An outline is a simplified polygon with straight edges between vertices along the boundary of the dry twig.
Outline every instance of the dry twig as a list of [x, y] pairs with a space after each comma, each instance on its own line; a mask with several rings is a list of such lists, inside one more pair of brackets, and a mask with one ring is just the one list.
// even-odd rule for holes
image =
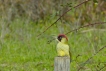
[[105, 24], [106, 22], [96, 22], [98, 23], [89, 24], [82, 26], [76, 29], [70, 31], [66, 33], [66, 35], [74, 31], [76, 31], [82, 28], [95, 25], [100, 24]]
[[[106, 48], [106, 45], [104, 46], [97, 51], [94, 55], [90, 57], [83, 63], [83, 67], [96, 55], [105, 48]], [[77, 71], [80, 71], [82, 67], [81, 65], [80, 69], [79, 67]], [[101, 68], [100, 70], [104, 68], [105, 67]]]
[[68, 12], [75, 8], [76, 8], [89, 1], [91, 0], [86, 0], [77, 5], [71, 8], [65, 12], [53, 23], [48, 27], [41, 33], [37, 35], [37, 37], [41, 35], [45, 32], [51, 27], [55, 24], [57, 24], [55, 23], [61, 19], [61, 17], [62, 17]]

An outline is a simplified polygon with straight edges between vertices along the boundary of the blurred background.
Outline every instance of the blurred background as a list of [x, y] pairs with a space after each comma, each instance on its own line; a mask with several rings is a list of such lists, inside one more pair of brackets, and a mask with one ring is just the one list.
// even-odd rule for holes
[[[55, 20], [66, 11], [72, 7], [82, 2], [84, 0], [73, 1], [75, 0], [64, 0], [66, 1], [60, 0], [0, 0], [0, 25], [1, 23], [0, 28], [1, 26], [0, 30], [4, 32], [5, 31], [6, 33], [5, 34], [9, 32], [5, 29], [11, 30], [10, 25], [12, 25], [12, 22], [16, 20], [16, 19], [20, 19], [19, 20], [24, 22], [26, 24], [31, 24], [29, 23], [33, 22], [33, 25], [36, 26], [36, 24], [46, 24], [45, 20], [46, 21], [48, 20], [50, 21], [55, 19]], [[106, 18], [106, 8], [105, 4], [106, 4], [105, 0], [93, 0], [91, 1], [86, 3], [79, 7], [75, 9], [74, 9], [66, 14], [61, 18], [61, 23], [66, 23], [72, 26], [72, 25], [79, 26], [90, 23], [97, 22], [101, 21], [102, 23]], [[97, 26], [100, 28], [104, 28], [105, 27], [101, 25]], [[2, 36], [4, 39], [5, 35], [2, 35], [4, 33], [1, 33]]]
[[[79, 7], [75, 9], [73, 7], [84, 1], [85, 0], [0, 0], [0, 70], [3, 71], [11, 70], [12, 71], [38, 71], [52, 71], [53, 69], [53, 65], [54, 57], [56, 56], [56, 52], [55, 48], [56, 42], [53, 41], [51, 44], [47, 44], [48, 41], [52, 39], [52, 36], [56, 36], [61, 33], [66, 33], [72, 30], [85, 25], [97, 22], [106, 22], [106, 0], [92, 0], [83, 4]], [[76, 70], [81, 65], [78, 65], [98, 51], [101, 46], [105, 45], [106, 41], [106, 28], [106, 24], [99, 24], [101, 25], [96, 25], [81, 29], [76, 32], [75, 31], [67, 35], [69, 38], [69, 42], [72, 48], [73, 55], [73, 59], [76, 59], [76, 56], [79, 55], [81, 56], [77, 61], [72, 63], [72, 71], [76, 71]], [[106, 64], [103, 63], [106, 59], [106, 54], [106, 50], [101, 53], [101, 54], [97, 56], [96, 55], [96, 60], [91, 59], [91, 66], [89, 65], [83, 68], [81, 68], [85, 71], [92, 71], [90, 70], [96, 71], [100, 69], [100, 68]], [[39, 41], [36, 36], [41, 33], [50, 25], [56, 21], [63, 13], [70, 9], [70, 8], [73, 8], [71, 11], [70, 11], [66, 14], [54, 25], [44, 33], [40, 36]], [[102, 58], [100, 59], [99, 60], [99, 56]]]

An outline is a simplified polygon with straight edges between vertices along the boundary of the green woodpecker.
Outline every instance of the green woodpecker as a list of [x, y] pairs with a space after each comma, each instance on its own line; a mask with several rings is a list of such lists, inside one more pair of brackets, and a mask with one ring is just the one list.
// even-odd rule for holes
[[65, 36], [67, 35], [61, 34], [60, 35], [59, 34], [57, 38], [58, 42], [57, 47], [56, 48], [58, 56], [67, 56], [71, 58], [70, 48], [69, 47], [68, 42], [68, 38]]

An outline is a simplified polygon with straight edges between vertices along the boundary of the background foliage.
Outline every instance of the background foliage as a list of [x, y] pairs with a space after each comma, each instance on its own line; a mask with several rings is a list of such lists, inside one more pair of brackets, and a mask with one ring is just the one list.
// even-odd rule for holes
[[[53, 71], [54, 59], [57, 56], [55, 48], [57, 42], [53, 41], [49, 44], [48, 45], [48, 41], [53, 39], [51, 37], [56, 36], [60, 33], [66, 33], [70, 30], [72, 30], [84, 25], [97, 22], [105, 22], [106, 20], [106, 1], [104, 0], [92, 0], [82, 5], [78, 8], [72, 10], [62, 17], [60, 21], [59, 21], [42, 35], [40, 36], [39, 41], [36, 36], [40, 33], [47, 27], [53, 23], [56, 19], [66, 11], [76, 5], [82, 2], [84, 0], [77, 0], [79, 1], [71, 0], [0, 0], [0, 70], [3, 71], [39, 71]], [[98, 25], [92, 26], [75, 31], [67, 35], [69, 39], [69, 42], [73, 56], [73, 60], [76, 60], [71, 63], [71, 70], [73, 71], [77, 71], [80, 67], [82, 71], [102, 71], [106, 70], [106, 49], [105, 49], [101, 51], [95, 56], [84, 66], [83, 67], [83, 62], [85, 61], [94, 54], [102, 47], [105, 45], [106, 41], [106, 25], [104, 24], [102, 25]]]

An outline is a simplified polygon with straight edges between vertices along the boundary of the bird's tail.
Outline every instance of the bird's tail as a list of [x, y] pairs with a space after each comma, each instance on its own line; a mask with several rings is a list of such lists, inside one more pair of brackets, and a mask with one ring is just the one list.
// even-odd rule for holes
[[70, 51], [69, 50], [70, 59], [70, 63], [72, 60], [72, 55]]

